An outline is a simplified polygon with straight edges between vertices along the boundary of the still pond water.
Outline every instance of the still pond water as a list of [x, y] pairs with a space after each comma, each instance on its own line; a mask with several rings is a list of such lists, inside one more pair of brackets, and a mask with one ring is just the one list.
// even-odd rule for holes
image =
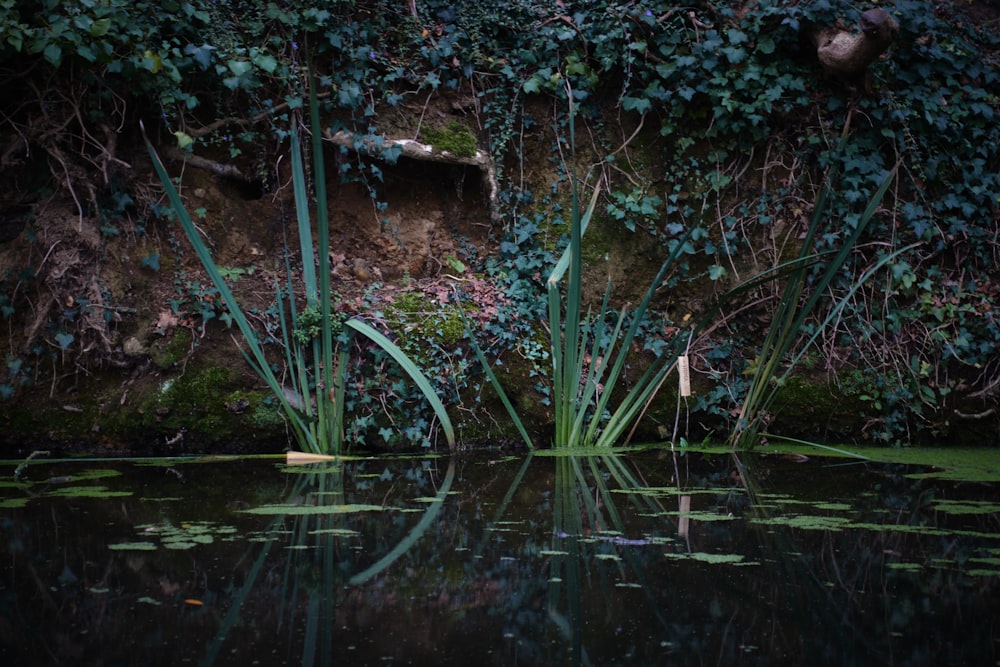
[[0, 661], [4, 665], [469, 665], [996, 665], [1000, 659], [1000, 491], [996, 476], [904, 464], [834, 459], [644, 451], [616, 457], [372, 458], [293, 467], [272, 459], [30, 461], [0, 463]]

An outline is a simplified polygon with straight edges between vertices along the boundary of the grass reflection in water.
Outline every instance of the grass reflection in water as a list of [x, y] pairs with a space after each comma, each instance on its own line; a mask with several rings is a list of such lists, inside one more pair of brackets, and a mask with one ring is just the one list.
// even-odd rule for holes
[[[7, 664], [95, 664], [101, 660], [132, 664], [359, 664], [408, 663], [465, 664], [470, 657], [486, 664], [757, 664], [781, 657], [783, 664], [988, 664], [996, 661], [990, 619], [998, 616], [999, 539], [993, 482], [960, 483], [926, 474], [929, 468], [869, 462], [837, 468], [819, 457], [800, 464], [773, 457], [653, 452], [585, 456], [539, 453], [524, 459], [359, 459], [303, 468], [276, 467], [272, 461], [171, 462], [169, 466], [100, 463], [117, 474], [87, 477], [88, 461], [33, 463], [18, 482], [0, 485], [3, 506], [0, 619], [0, 658]], [[89, 491], [70, 497], [72, 487]]]

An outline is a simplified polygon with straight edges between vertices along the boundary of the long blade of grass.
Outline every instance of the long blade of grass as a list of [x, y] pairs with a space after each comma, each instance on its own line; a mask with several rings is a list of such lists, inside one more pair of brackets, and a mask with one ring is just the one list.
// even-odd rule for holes
[[[562, 278], [566, 270], [569, 266], [571, 258], [571, 249], [568, 245], [553, 269], [547, 281], [548, 285], [558, 283]], [[580, 221], [581, 227], [581, 238], [587, 229], [591, 220], [596, 207], [601, 190], [600, 181], [595, 186], [588, 206]]]
[[828, 269], [814, 286], [810, 298], [802, 308], [807, 314], [818, 301], [829, 284], [843, 266], [880, 205], [888, 189], [895, 178], [898, 170], [898, 164], [889, 171], [883, 179], [879, 187], [869, 200], [865, 210], [851, 233], [844, 242], [837, 255], [831, 262]]
[[310, 206], [307, 191], [307, 181], [304, 168], [298, 132], [297, 128], [293, 125], [290, 135], [292, 180], [297, 222], [297, 229], [301, 253], [303, 282], [305, 287], [306, 300], [307, 306], [317, 306], [319, 302], [319, 297], [314, 260], [315, 255], [313, 247], [311, 223], [309, 212]]
[[567, 405], [569, 400], [564, 369], [566, 365], [573, 362], [565, 352], [570, 341], [564, 341], [561, 328], [562, 324], [562, 304], [560, 291], [558, 285], [548, 285], [548, 296], [549, 330], [552, 367], [552, 402], [556, 425], [555, 440], [556, 444], [565, 442], [568, 434], [562, 432], [564, 421], [563, 416], [568, 409]]
[[[593, 434], [592, 429], [588, 429], [585, 435], [584, 427], [589, 407], [601, 388], [605, 393], [614, 388], [606, 382], [605, 374], [610, 365], [609, 361], [615, 351], [615, 345], [619, 339], [626, 315], [625, 309], [620, 311], [614, 327], [609, 336], [605, 336], [605, 322], [610, 313], [609, 306], [610, 284], [606, 290], [598, 318], [595, 321], [588, 373], [582, 388], [572, 434], [572, 441], [586, 447], [592, 446]], [[592, 414], [591, 427], [598, 426], [602, 422], [603, 412]], [[596, 409], [601, 409], [600, 405], [596, 405]]]
[[490, 384], [495, 390], [512, 422], [525, 443], [529, 450], [534, 450], [534, 444], [516, 410], [503, 387], [481, 347], [472, 332], [471, 326], [464, 312], [460, 311], [470, 344]]
[[[617, 344], [618, 352], [605, 381], [606, 388], [612, 388], [616, 386], [624, 368], [636, 334], [651, 301], [660, 285], [685, 251], [694, 232], [699, 227], [693, 226], [675, 242], [670, 253], [651, 282], [640, 304], [631, 315], [631, 321], [625, 334]], [[605, 391], [601, 396], [596, 407], [596, 414], [603, 414], [612, 396], [612, 391]], [[597, 424], [590, 424], [585, 440], [594, 444], [597, 428]], [[625, 400], [630, 400], [633, 394], [645, 392], [648, 388], [637, 384], [626, 395]], [[602, 435], [601, 441], [605, 446], [615, 443]], [[614, 412], [622, 417], [625, 413], [619, 409]], [[625, 430], [623, 425], [620, 430]]]
[[[806, 322], [832, 280], [841, 271], [882, 201], [898, 170], [898, 163], [883, 179], [879, 187], [869, 200], [865, 210], [833, 258], [824, 268], [818, 280], [812, 284], [809, 298], [799, 307], [799, 298], [806, 281], [805, 269], [800, 269], [793, 275], [782, 296], [782, 300], [759, 357], [759, 364], [743, 402], [731, 440], [734, 447], [753, 445], [761, 416], [774, 401], [781, 383], [773, 381], [787, 377], [796, 363], [862, 284], [895, 255], [884, 258], [857, 280], [847, 294], [836, 303], [824, 321], [788, 363], [785, 372], [779, 376], [778, 369], [780, 364], [785, 362]], [[821, 206], [831, 188], [828, 184], [822, 191], [814, 211], [810, 232], [806, 237], [809, 242], [819, 226], [823, 213]], [[804, 247], [803, 253], [809, 252], [812, 248]]]
[[858, 459], [871, 461], [873, 459], [857, 453], [834, 447], [813, 442], [785, 436], [768, 433], [766, 435], [769, 439], [773, 439], [795, 443], [829, 451], [839, 454]]
[[369, 339], [395, 359], [400, 366], [414, 382], [428, 401], [439, 420], [450, 448], [454, 451], [455, 445], [455, 435], [452, 423], [446, 409], [429, 381], [423, 373], [409, 357], [399, 347], [383, 334], [362, 320], [351, 318], [343, 324]]
[[213, 284], [219, 293], [250, 350], [254, 363], [253, 367], [279, 401], [285, 414], [291, 417], [295, 414], [294, 409], [284, 396], [280, 384], [272, 371], [255, 332], [247, 320], [234, 295], [212, 259], [211, 253], [189, 215], [171, 179], [142, 126], [143, 137], [155, 171], [185, 234]]
[[[564, 321], [560, 331], [559, 319], [550, 321], [550, 331], [553, 341], [553, 351], [559, 338], [563, 338], [562, 367], [556, 374], [560, 381], [554, 388], [554, 401], [557, 447], [571, 446], [571, 432], [577, 408], [577, 390], [579, 379], [582, 288], [582, 218], [577, 180], [571, 169], [566, 169], [570, 175], [571, 193], [571, 207], [568, 280], [566, 288]], [[575, 158], [575, 110], [570, 96], [569, 101], [569, 126], [571, 155]], [[553, 311], [552, 303], [558, 292], [558, 285], [550, 283], [548, 287], [550, 298], [550, 315]]]
[[920, 246], [920, 243], [914, 243], [899, 249], [883, 257], [863, 273], [851, 287], [837, 302], [825, 318], [790, 361], [787, 369], [779, 378], [778, 384], [789, 376], [794, 369], [795, 364], [804, 356], [824, 331], [840, 314], [850, 300], [870, 278], [901, 255]]
[[609, 447], [618, 442], [625, 431], [658, 390], [662, 380], [672, 367], [672, 362], [677, 357], [675, 353], [670, 355], [663, 355], [654, 361], [616, 407], [600, 435], [593, 443], [595, 447]]
[[316, 261], [318, 265], [321, 320], [321, 328], [319, 342], [321, 358], [329, 361], [321, 366], [322, 384], [329, 389], [323, 399], [323, 404], [328, 413], [326, 429], [338, 449], [342, 438], [344, 388], [342, 384], [337, 388], [331, 367], [334, 354], [331, 277], [329, 254], [330, 244], [329, 220], [324, 157], [319, 102], [316, 90], [316, 78], [313, 73], [309, 78], [309, 104], [313, 162], [314, 185], [316, 204], [316, 222], [317, 236]]

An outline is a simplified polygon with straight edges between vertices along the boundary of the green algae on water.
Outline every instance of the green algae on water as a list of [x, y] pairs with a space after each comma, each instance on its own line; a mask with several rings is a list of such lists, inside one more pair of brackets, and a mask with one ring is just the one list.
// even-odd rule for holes
[[731, 514], [723, 514], [711, 511], [697, 511], [670, 511], [661, 513], [660, 516], [675, 516], [689, 519], [693, 521], [707, 522], [728, 521], [734, 520], [735, 517]]
[[[176, 525], [168, 523], [158, 524], [145, 524], [136, 527], [145, 535], [159, 537], [162, 546], [167, 549], [176, 550], [184, 550], [193, 548], [199, 545], [205, 545], [214, 543], [218, 537], [221, 541], [232, 541], [241, 539], [236, 528], [228, 525], [220, 525], [213, 522], [203, 521], [181, 522]], [[134, 546], [126, 547], [120, 545], [119, 549], [131, 549], [136, 550]], [[130, 545], [139, 544], [149, 544], [149, 542], [141, 543], [125, 543]]]
[[72, 486], [53, 489], [45, 494], [48, 496], [54, 497], [89, 498], [99, 498], [128, 497], [134, 494], [128, 491], [113, 491], [101, 486]]
[[147, 541], [143, 541], [139, 542], [128, 542], [108, 544], [107, 547], [109, 550], [120, 551], [154, 551], [158, 548], [154, 543]]
[[710, 564], [752, 565], [760, 564], [753, 561], [745, 561], [744, 555], [738, 554], [717, 554], [702, 552], [694, 552], [690, 553], [664, 553], [668, 559], [683, 560], [688, 559]]
[[847, 518], [818, 515], [797, 515], [750, 519], [751, 523], [766, 525], [776, 525], [809, 530], [839, 530], [844, 528], [851, 527], [851, 523]]
[[951, 514], [991, 514], [1000, 512], [1000, 503], [989, 501], [966, 500], [958, 501], [944, 499], [940, 499], [933, 502], [934, 509]]
[[243, 510], [244, 513], [270, 516], [283, 515], [294, 515], [298, 516], [311, 515], [346, 514], [366, 512], [378, 512], [395, 509], [376, 505], [357, 504], [339, 505], [317, 505], [311, 506], [276, 504], [265, 505], [247, 510]]

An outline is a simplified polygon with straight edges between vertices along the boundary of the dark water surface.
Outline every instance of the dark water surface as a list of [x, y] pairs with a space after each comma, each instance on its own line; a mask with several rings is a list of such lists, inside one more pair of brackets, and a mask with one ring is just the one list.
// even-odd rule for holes
[[1000, 658], [1000, 501], [997, 482], [947, 480], [914, 466], [815, 458], [801, 463], [783, 458], [646, 452], [617, 457], [447, 458], [377, 458], [299, 468], [267, 460], [136, 461], [33, 461], [15, 475], [16, 461], [0, 467], [0, 665], [432, 665], [997, 665]]

